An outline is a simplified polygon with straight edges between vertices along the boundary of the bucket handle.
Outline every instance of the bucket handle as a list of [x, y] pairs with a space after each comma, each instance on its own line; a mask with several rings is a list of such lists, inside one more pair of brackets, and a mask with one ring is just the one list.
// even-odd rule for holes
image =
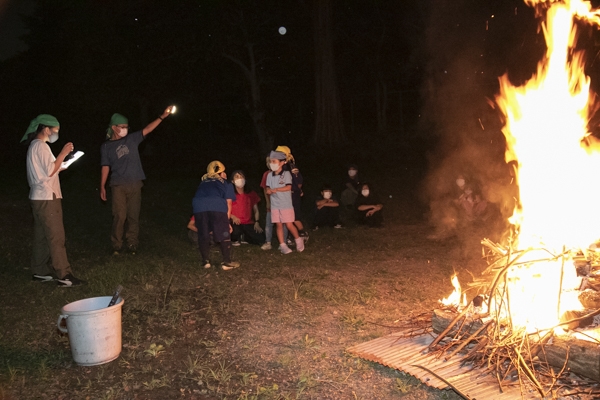
[[61, 326], [62, 321], [67, 319], [69, 315], [59, 315], [57, 322], [57, 327], [60, 332], [64, 333], [68, 333], [66, 326], [66, 322], [65, 324], [65, 327]]

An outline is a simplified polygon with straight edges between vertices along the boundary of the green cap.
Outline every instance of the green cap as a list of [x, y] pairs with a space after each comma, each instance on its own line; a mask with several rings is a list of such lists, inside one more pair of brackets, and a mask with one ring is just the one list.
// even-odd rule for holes
[[54, 116], [46, 114], [39, 115], [31, 121], [27, 130], [20, 142], [24, 142], [28, 139], [30, 134], [36, 132], [40, 124], [51, 127], [59, 127], [60, 125], [58, 121]]
[[108, 126], [106, 138], [111, 138], [112, 134], [112, 129], [111, 127], [115, 125], [128, 124], [128, 119], [124, 116], [118, 113], [114, 113], [111, 118], [110, 122]]

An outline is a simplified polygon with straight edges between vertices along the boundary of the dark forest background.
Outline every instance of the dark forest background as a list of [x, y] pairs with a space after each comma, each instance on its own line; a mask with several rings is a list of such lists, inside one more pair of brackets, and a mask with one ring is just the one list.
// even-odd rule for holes
[[[515, 82], [522, 82], [532, 74], [545, 46], [534, 11], [518, 0], [422, 0], [409, 2], [389, 0], [263, 0], [257, 1], [171, 0], [34, 0], [34, 11], [22, 16], [29, 32], [22, 38], [28, 49], [0, 63], [0, 128], [3, 168], [24, 176], [25, 148], [17, 144], [30, 120], [41, 112], [55, 115], [61, 123], [61, 137], [54, 150], [68, 140], [87, 153], [85, 164], [98, 166], [99, 150], [110, 116], [116, 111], [129, 117], [132, 129], [140, 129], [170, 104], [177, 104], [178, 112], [163, 123], [144, 145], [145, 169], [155, 168], [165, 173], [201, 175], [208, 161], [219, 158], [228, 165], [263, 170], [266, 152], [278, 144], [289, 145], [304, 169], [334, 173], [343, 179], [345, 163], [354, 162], [373, 172], [414, 169], [415, 182], [421, 182], [429, 170], [438, 179], [466, 170], [475, 177], [495, 179], [504, 174], [501, 118], [488, 102], [497, 91], [497, 78], [508, 71]], [[596, 29], [585, 28], [580, 44], [588, 49], [590, 75], [597, 75]], [[286, 27], [285, 35], [279, 34], [279, 27]]]

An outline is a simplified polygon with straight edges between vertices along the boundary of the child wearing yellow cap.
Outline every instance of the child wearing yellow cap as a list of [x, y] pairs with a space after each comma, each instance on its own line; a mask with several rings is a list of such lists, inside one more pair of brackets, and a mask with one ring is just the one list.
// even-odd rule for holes
[[232, 229], [230, 222], [232, 206], [232, 202], [236, 199], [233, 185], [227, 181], [227, 176], [224, 165], [218, 161], [213, 161], [208, 165], [206, 174], [202, 177], [202, 181], [197, 190], [192, 202], [195, 223], [198, 234], [198, 246], [204, 268], [211, 268], [210, 255], [210, 249], [211, 231], [214, 242], [219, 243], [223, 259], [221, 268], [226, 271], [240, 266], [239, 262], [231, 261], [231, 240], [230, 236]]

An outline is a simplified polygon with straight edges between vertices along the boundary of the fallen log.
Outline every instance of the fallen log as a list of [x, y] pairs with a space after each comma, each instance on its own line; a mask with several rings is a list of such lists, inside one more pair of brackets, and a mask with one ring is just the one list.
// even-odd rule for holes
[[567, 337], [556, 336], [552, 339], [552, 343], [544, 346], [544, 351], [538, 354], [541, 359], [546, 361], [552, 366], [561, 369], [567, 362], [567, 367], [570, 371], [582, 376], [598, 381], [600, 381], [600, 348], [598, 343]]
[[[454, 320], [458, 314], [455, 312], [437, 309], [433, 311], [432, 324], [433, 331], [438, 334], [445, 331], [447, 328]], [[465, 321], [458, 321], [446, 334], [446, 336], [452, 336], [457, 335], [459, 328], [462, 334], [471, 335], [483, 326], [483, 322], [479, 319], [474, 319], [468, 316], [464, 316]]]
[[581, 292], [578, 298], [581, 303], [585, 308], [590, 309], [600, 309], [600, 293], [594, 290], [586, 290]]

